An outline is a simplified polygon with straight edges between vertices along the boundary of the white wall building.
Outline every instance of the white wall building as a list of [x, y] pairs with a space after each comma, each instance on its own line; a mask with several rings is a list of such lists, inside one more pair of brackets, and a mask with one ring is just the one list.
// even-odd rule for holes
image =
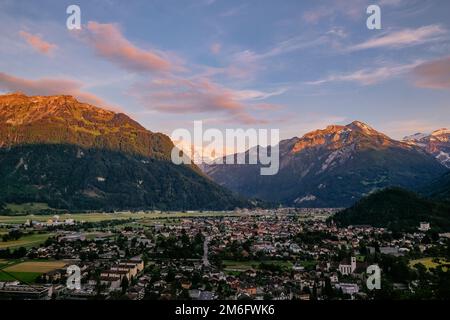
[[339, 283], [335, 285], [336, 289], [341, 289], [344, 294], [354, 295], [355, 294], [359, 292], [359, 288], [357, 284], [351, 283]]
[[431, 229], [430, 224], [429, 222], [420, 222], [419, 230], [423, 232], [425, 232]]
[[341, 262], [339, 265], [339, 270], [342, 275], [347, 275], [351, 274], [355, 271], [356, 267], [356, 257], [351, 257], [350, 262], [350, 264]]

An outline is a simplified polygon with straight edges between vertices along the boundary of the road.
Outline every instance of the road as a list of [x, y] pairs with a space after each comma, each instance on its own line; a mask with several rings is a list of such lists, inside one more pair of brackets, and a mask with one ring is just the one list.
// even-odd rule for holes
[[203, 252], [204, 250], [203, 257], [203, 263], [204, 267], [209, 267], [210, 265], [210, 263], [208, 259], [208, 245], [210, 240], [209, 237], [205, 237], [205, 240], [203, 244]]

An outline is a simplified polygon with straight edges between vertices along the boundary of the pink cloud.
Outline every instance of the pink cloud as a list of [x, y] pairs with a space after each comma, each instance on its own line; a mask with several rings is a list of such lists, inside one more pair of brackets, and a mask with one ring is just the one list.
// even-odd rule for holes
[[0, 90], [11, 91], [13, 92], [18, 91], [22, 92], [28, 95], [58, 95], [65, 94], [73, 96], [82, 102], [84, 102], [114, 110], [118, 108], [109, 106], [104, 100], [95, 95], [82, 90], [83, 84], [80, 82], [69, 79], [59, 78], [44, 78], [36, 80], [21, 78], [0, 72]]
[[419, 87], [423, 88], [440, 89], [450, 89], [450, 56], [423, 63], [419, 65], [413, 70], [413, 74], [416, 79], [415, 84]]
[[347, 17], [355, 20], [366, 16], [365, 14], [365, 10], [367, 6], [367, 1], [363, 0], [336, 0], [329, 4], [325, 5], [318, 6], [310, 10], [306, 11], [303, 15], [303, 20], [308, 23], [315, 24], [319, 22], [323, 19], [328, 19], [333, 16], [338, 15], [343, 15]]
[[91, 21], [86, 26], [87, 32], [83, 33], [88, 42], [95, 50], [98, 55], [116, 64], [125, 69], [135, 72], [164, 72], [173, 70], [178, 68], [169, 58], [166, 54], [157, 50], [144, 50], [137, 47], [125, 38], [116, 24], [103, 24]]
[[419, 45], [433, 41], [440, 40], [445, 33], [448, 31], [439, 25], [430, 25], [414, 29], [406, 29], [386, 34], [366, 41], [357, 45], [350, 47], [349, 51], [354, 51], [368, 49], [390, 47], [395, 48], [399, 48], [408, 46]]
[[187, 79], [171, 77], [173, 78], [156, 79], [147, 84], [138, 84], [134, 86], [132, 92], [144, 105], [153, 110], [166, 113], [180, 113], [178, 114], [193, 113], [218, 112], [226, 113], [235, 121], [245, 124], [259, 124], [266, 123], [266, 121], [255, 117], [248, 112], [249, 109], [258, 110], [272, 110], [279, 107], [264, 103], [255, 102], [276, 94], [282, 94], [277, 92], [273, 93], [268, 93], [257, 91], [236, 91], [217, 84], [206, 78]]
[[[149, 109], [166, 113], [195, 113], [218, 112], [228, 114], [228, 119], [232, 119], [238, 122], [248, 124], [265, 123], [265, 120], [258, 119], [247, 111], [266, 111], [275, 109], [275, 107], [257, 102], [283, 92], [271, 92], [267, 93], [255, 90], [237, 91], [222, 86], [210, 80], [211, 76], [219, 74], [242, 74], [242, 68], [215, 68], [200, 66], [200, 69], [205, 69], [205, 74], [189, 77], [179, 74], [185, 70], [180, 60], [175, 55], [156, 50], [144, 50], [137, 47], [124, 37], [117, 25], [113, 24], [104, 24], [90, 21], [80, 35], [83, 40], [93, 47], [98, 55], [112, 62], [125, 69], [135, 72], [147, 72], [154, 75], [149, 83], [138, 82], [130, 89], [130, 93]], [[213, 43], [210, 48], [211, 52], [218, 54], [221, 50], [220, 43]]]
[[20, 31], [19, 34], [22, 38], [24, 38], [27, 43], [37, 51], [44, 54], [50, 54], [57, 46], [54, 44], [47, 42], [37, 35], [34, 35], [24, 31]]

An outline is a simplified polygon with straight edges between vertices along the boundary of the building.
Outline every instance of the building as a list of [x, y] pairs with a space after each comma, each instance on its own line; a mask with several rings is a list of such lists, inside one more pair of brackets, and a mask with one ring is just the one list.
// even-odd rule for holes
[[128, 293], [127, 295], [130, 300], [141, 300], [144, 298], [145, 294], [145, 289], [141, 287], [137, 286], [135, 286], [128, 289]]
[[48, 272], [42, 275], [43, 278], [48, 282], [55, 282], [61, 280], [66, 273], [66, 270], [64, 269], [57, 269]]
[[291, 247], [289, 247], [291, 252], [294, 253], [300, 253], [301, 249], [300, 246], [294, 243], [289, 246]]
[[136, 277], [138, 273], [144, 269], [144, 263], [142, 259], [138, 258], [133, 258], [129, 260], [120, 260], [118, 264], [113, 266], [108, 270], [101, 272], [101, 277], [107, 280], [104, 281], [110, 281], [110, 279], [118, 279], [121, 281], [125, 276], [129, 280]]
[[196, 300], [203, 300], [201, 301], [209, 300], [213, 300], [215, 297], [213, 292], [209, 291], [205, 291], [194, 289], [193, 290], [189, 290], [189, 295], [191, 299]]
[[357, 284], [351, 283], [339, 283], [335, 285], [336, 289], [341, 289], [344, 294], [346, 294], [353, 295], [358, 293], [359, 292], [359, 288]]
[[349, 275], [353, 273], [355, 271], [356, 267], [356, 257], [351, 257], [350, 262], [345, 260], [340, 263], [339, 266], [339, 272], [343, 275]]
[[133, 259], [125, 260], [121, 260], [120, 263], [122, 265], [126, 265], [133, 268], [136, 268], [138, 274], [140, 272], [144, 269], [144, 263], [142, 259], [138, 258], [131, 258]]
[[121, 279], [117, 277], [101, 276], [100, 280], [101, 284], [106, 286], [112, 290], [116, 290], [120, 288], [121, 286]]
[[131, 278], [131, 277], [128, 271], [121, 271], [107, 270], [100, 273], [101, 278], [110, 278], [119, 279], [121, 282], [123, 278], [127, 278], [129, 281]]
[[396, 256], [396, 257], [400, 256], [404, 255], [402, 254], [404, 253], [400, 252], [400, 248], [396, 247], [380, 247], [380, 253], [388, 255]]
[[69, 225], [74, 225], [75, 223], [74, 219], [65, 219], [64, 224]]
[[7, 300], [49, 300], [52, 293], [51, 287], [42, 286], [36, 285], [20, 285], [15, 282], [11, 283], [5, 282], [7, 283], [0, 283], [0, 299]]
[[425, 232], [430, 230], [431, 229], [430, 224], [429, 222], [420, 222], [419, 231]]
[[128, 277], [129, 279], [132, 277], [136, 277], [138, 270], [135, 264], [122, 264], [122, 263], [120, 264], [112, 267], [111, 266], [110, 271], [116, 272], [114, 271], [124, 271], [128, 273]]
[[85, 235], [84, 235], [80, 233], [72, 233], [74, 234], [70, 234], [62, 236], [58, 238], [58, 242], [70, 242], [81, 241], [85, 241], [86, 239]]
[[248, 286], [246, 287], [240, 289], [240, 290], [245, 293], [249, 296], [255, 296], [257, 293], [257, 288], [253, 286]]

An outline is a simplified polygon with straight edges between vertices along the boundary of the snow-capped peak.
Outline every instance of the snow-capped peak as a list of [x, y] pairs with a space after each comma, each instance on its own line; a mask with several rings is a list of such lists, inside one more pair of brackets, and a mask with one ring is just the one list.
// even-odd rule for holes
[[353, 129], [357, 128], [363, 131], [364, 133], [369, 134], [377, 131], [373, 129], [373, 128], [366, 124], [362, 122], [358, 121], [354, 121], [350, 124], [346, 126]]
[[417, 133], [403, 138], [403, 142], [407, 143], [407, 144], [423, 148], [427, 152], [435, 157], [440, 163], [449, 168], [450, 168], [450, 129], [445, 128], [433, 131], [431, 134], [421, 133]]
[[415, 133], [415, 134], [403, 137], [403, 141], [419, 141], [425, 138], [429, 137], [430, 134], [426, 133]]
[[431, 135], [433, 136], [437, 136], [441, 135], [450, 134], [450, 130], [446, 128], [442, 128], [442, 129], [437, 130], [432, 133]]

